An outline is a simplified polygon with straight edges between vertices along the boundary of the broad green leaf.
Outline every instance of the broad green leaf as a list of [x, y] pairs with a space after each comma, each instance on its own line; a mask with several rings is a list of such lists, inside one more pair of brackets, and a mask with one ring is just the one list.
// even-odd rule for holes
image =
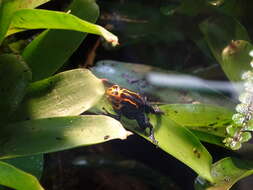
[[217, 106], [204, 104], [171, 104], [164, 106], [160, 106], [164, 109], [165, 115], [177, 123], [187, 128], [196, 130], [222, 137], [226, 137], [226, 127], [231, 124], [232, 120], [232, 116], [233, 112], [225, 108]]
[[222, 137], [208, 133], [209, 132], [200, 131], [192, 129], [189, 130], [201, 141], [206, 142], [212, 144], [219, 145], [217, 146], [225, 147], [224, 142], [223, 144], [224, 137]]
[[199, 177], [197, 179], [195, 182], [195, 188], [198, 190], [229, 190], [237, 181], [250, 175], [253, 173], [253, 163], [235, 158], [227, 157], [213, 164], [211, 172], [214, 180], [214, 184], [211, 184]]
[[18, 111], [20, 112], [17, 115], [19, 120], [27, 119], [31, 119], [51, 117], [59, 116], [78, 115], [83, 112], [90, 108], [99, 101], [104, 94], [104, 86], [102, 81], [94, 76], [89, 70], [83, 69], [76, 69], [61, 73], [49, 78], [39, 81], [30, 84], [28, 88], [27, 93]]
[[23, 60], [21, 56], [10, 54], [4, 54], [0, 56], [0, 100], [1, 98], [0, 105], [0, 112], [1, 114], [0, 118], [0, 122], [5, 122], [10, 118], [13, 113], [17, 109], [25, 94], [25, 91], [27, 86], [31, 79], [31, 73], [29, 69]]
[[[166, 116], [160, 116], [149, 115], [150, 121], [155, 129], [155, 134], [154, 132], [155, 137], [158, 142], [157, 146], [166, 152], [170, 154], [191, 168], [197, 173], [204, 178], [212, 182], [212, 178], [210, 173], [210, 169], [212, 162], [212, 158], [211, 156], [204, 146], [203, 146], [195, 135], [187, 129], [179, 125]], [[150, 140], [148, 137], [143, 135], [140, 131], [137, 123], [132, 123], [128, 122], [124, 122], [124, 126], [129, 129], [132, 130], [148, 140]]]
[[247, 71], [252, 70], [250, 63], [252, 59], [249, 55], [249, 51], [253, 50], [253, 45], [246, 41], [240, 40], [236, 40], [238, 41], [232, 41], [227, 47], [226, 46], [222, 52], [222, 62], [220, 63], [224, 71], [228, 77], [231, 81], [241, 81], [242, 79], [242, 74], [246, 72]]
[[0, 24], [1, 28], [0, 31], [0, 45], [4, 38], [7, 31], [9, 27], [10, 22], [12, 17], [15, 12], [16, 11], [23, 8], [34, 8], [51, 0], [10, 0], [3, 0], [1, 1], [0, 2]]
[[110, 83], [114, 83], [119, 85], [123, 87], [137, 92], [141, 94], [148, 94], [148, 100], [152, 102], [152, 97], [156, 97], [156, 100], [159, 99], [161, 103], [181, 103], [186, 104], [184, 103], [200, 102], [204, 104], [212, 104], [222, 106], [229, 108], [234, 108], [235, 104], [232, 100], [217, 92], [207, 88], [207, 92], [201, 91], [188, 90], [186, 91], [181, 88], [175, 88], [157, 85], [159, 84], [154, 84], [149, 78], [153, 73], [170, 76], [172, 74], [181, 74], [170, 71], [162, 70], [157, 67], [153, 67], [146, 65], [130, 63], [116, 61], [110, 60], [102, 60], [97, 62], [95, 67], [91, 68], [92, 72], [99, 78], [107, 78]]
[[113, 46], [118, 44], [118, 38], [104, 28], [100, 26], [83, 20], [71, 14], [62, 12], [45, 10], [39, 9], [21, 9], [23, 10], [16, 11], [13, 17], [8, 31], [7, 36], [24, 30], [31, 29], [58, 29], [71, 30], [90, 33], [100, 35], [104, 37], [106, 41], [110, 42]]
[[16, 168], [15, 167], [4, 162], [0, 162], [0, 184], [17, 190], [43, 190], [43, 189], [40, 185], [37, 179], [33, 176]]
[[[212, 158], [210, 154], [200, 142], [198, 138], [191, 132], [186, 128], [183, 127], [176, 123], [172, 120], [166, 115], [159, 116], [151, 115], [150, 113], [149, 118], [154, 128], [154, 134], [155, 138], [159, 143], [155, 145], [173, 156], [191, 168], [197, 173], [204, 178], [212, 182], [212, 178], [210, 173], [210, 169], [212, 162]], [[130, 120], [124, 117], [123, 116], [122, 121], [124, 127], [138, 134], [147, 140], [151, 141], [149, 137], [145, 133], [147, 131], [142, 131], [138, 125], [134, 120]], [[106, 109], [109, 110], [109, 104], [107, 109], [105, 104]], [[161, 108], [164, 112], [163, 107]]]
[[[249, 37], [244, 27], [236, 20], [231, 17], [223, 16], [218, 16], [218, 17], [206, 20], [200, 24], [200, 29], [204, 35], [205, 39], [207, 42], [214, 56], [222, 67], [228, 78], [233, 81], [238, 81], [240, 78], [241, 71], [248, 68], [248, 61], [245, 62], [245, 54], [248, 53], [243, 51], [248, 49], [249, 44], [242, 43], [238, 40], [244, 40], [249, 41]], [[236, 57], [237, 61], [233, 60], [232, 63], [226, 56], [229, 54], [232, 58]], [[239, 76], [237, 70], [239, 67]], [[241, 62], [236, 62], [240, 60]]]
[[59, 117], [38, 119], [14, 123], [7, 126], [4, 129], [1, 134], [0, 158], [9, 158], [37, 154], [46, 153], [69, 149], [75, 147], [95, 144], [105, 142], [114, 139], [125, 139], [129, 134], [121, 125], [118, 121], [110, 117], [101, 115], [87, 115], [83, 116], [77, 116]]
[[[54, 73], [66, 62], [73, 53], [80, 45], [84, 39], [87, 35], [87, 34], [74, 31], [52, 30], [46, 30], [33, 40], [24, 50], [22, 55], [31, 69], [33, 73], [33, 81], [44, 79], [43, 78], [51, 76]], [[68, 9], [71, 10], [71, 14], [75, 15], [82, 19], [86, 20], [90, 22], [95, 22], [99, 14], [98, 5], [92, 0], [74, 0]]]
[[38, 154], [40, 155], [28, 156], [15, 158], [9, 159], [7, 159], [1, 160], [16, 167], [20, 169], [37, 177], [37, 179], [40, 179], [42, 174], [43, 168], [43, 160], [44, 162], [43, 156], [42, 154]]

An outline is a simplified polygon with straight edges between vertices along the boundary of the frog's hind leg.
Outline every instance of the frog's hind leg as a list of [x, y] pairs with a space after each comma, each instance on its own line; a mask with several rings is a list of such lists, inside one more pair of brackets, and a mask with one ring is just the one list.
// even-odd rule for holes
[[149, 137], [152, 142], [157, 145], [158, 143], [159, 142], [155, 139], [154, 132], [154, 128], [149, 121], [148, 117], [146, 115], [142, 114], [140, 115], [136, 118], [136, 119], [139, 126], [142, 130], [146, 130], [144, 129], [149, 128], [150, 132]]

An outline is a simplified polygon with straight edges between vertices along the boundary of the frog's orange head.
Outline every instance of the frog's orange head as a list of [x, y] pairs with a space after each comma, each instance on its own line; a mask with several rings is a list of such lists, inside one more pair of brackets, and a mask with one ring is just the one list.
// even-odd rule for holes
[[106, 90], [106, 94], [109, 99], [110, 100], [114, 102], [119, 102], [121, 101], [121, 97], [122, 89], [119, 85], [114, 85], [110, 87]]

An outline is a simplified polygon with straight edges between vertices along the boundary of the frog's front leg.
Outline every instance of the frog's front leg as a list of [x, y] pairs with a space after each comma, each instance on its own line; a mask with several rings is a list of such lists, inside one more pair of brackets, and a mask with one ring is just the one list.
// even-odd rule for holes
[[113, 114], [108, 112], [105, 108], [101, 108], [105, 111], [105, 115], [108, 116], [109, 116], [119, 121], [121, 120], [121, 113], [119, 112], [115, 112], [118, 114]]
[[150, 132], [149, 137], [154, 144], [158, 144], [158, 142], [155, 138], [154, 133], [154, 128], [149, 121], [148, 117], [144, 114], [139, 114], [136, 119], [137, 122], [141, 129], [146, 130], [144, 129], [149, 128]]

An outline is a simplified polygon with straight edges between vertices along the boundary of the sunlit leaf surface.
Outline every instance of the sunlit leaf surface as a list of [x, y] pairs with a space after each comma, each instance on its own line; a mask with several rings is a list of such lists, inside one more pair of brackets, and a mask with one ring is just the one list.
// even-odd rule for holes
[[94, 76], [89, 70], [81, 69], [76, 69], [61, 73], [49, 78], [39, 81], [32, 83], [29, 87], [26, 95], [21, 106], [18, 111], [17, 120], [42, 118], [59, 116], [78, 115], [91, 107], [98, 102], [104, 94], [104, 86], [102, 81]]
[[58, 29], [71, 30], [90, 33], [100, 35], [104, 37], [106, 41], [107, 41], [113, 45], [118, 45], [118, 38], [104, 28], [98, 25], [82, 20], [75, 16], [71, 14], [62, 12], [53, 11], [38, 9], [22, 9], [14, 13], [7, 35], [7, 36], [24, 30], [31, 29]]
[[11, 0], [13, 1], [6, 0], [2, 0], [4, 1], [0, 1], [0, 24], [1, 28], [0, 33], [0, 45], [4, 38], [10, 24], [12, 16], [15, 12], [16, 11], [22, 8], [34, 8], [51, 0]]
[[27, 121], [14, 123], [7, 126], [4, 129], [1, 134], [0, 158], [8, 158], [24, 156], [28, 155], [46, 153], [69, 149], [80, 146], [85, 146], [105, 142], [114, 139], [125, 139], [129, 134], [118, 121], [110, 117], [101, 115], [87, 115], [83, 116], [75, 116], [63, 117], [47, 118]]
[[[87, 33], [83, 33], [74, 31], [54, 30], [46, 30], [39, 35], [31, 42], [28, 45], [24, 50], [22, 55], [31, 69], [33, 73], [33, 81], [37, 81], [50, 76], [56, 72], [69, 58], [73, 53], [80, 45], [87, 35]], [[91, 0], [74, 0], [67, 10], [71, 10], [71, 14], [79, 17], [80, 18], [93, 23], [97, 20], [99, 13], [99, 9], [95, 1]]]
[[0, 184], [17, 190], [43, 190], [43, 189], [40, 185], [37, 179], [31, 175], [16, 168], [15, 167], [4, 162], [0, 162]]

